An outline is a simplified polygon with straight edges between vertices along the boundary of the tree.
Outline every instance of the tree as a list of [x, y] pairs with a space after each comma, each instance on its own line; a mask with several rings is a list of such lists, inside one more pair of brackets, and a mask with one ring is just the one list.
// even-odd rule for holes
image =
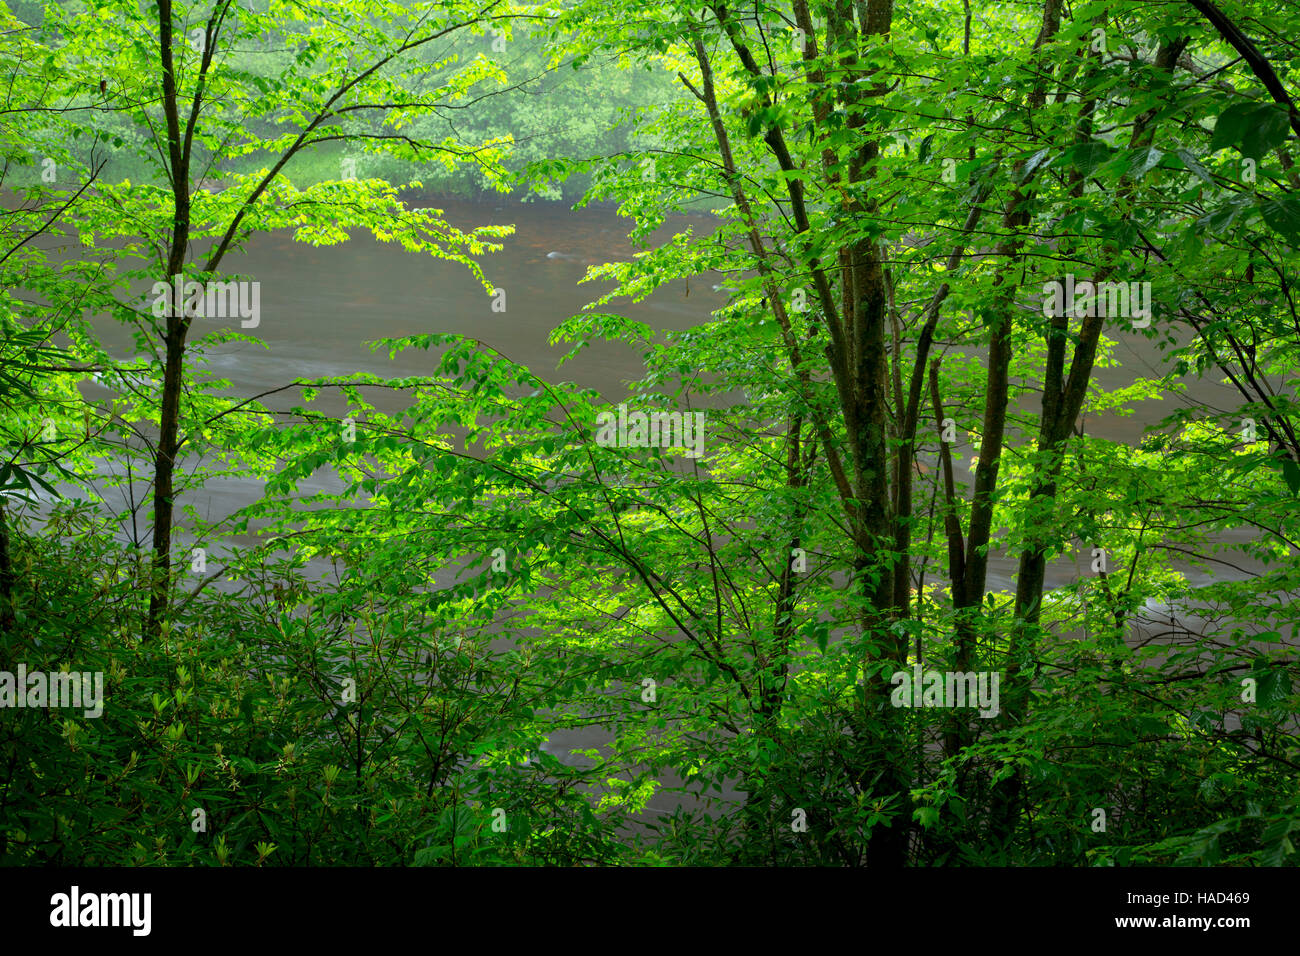
[[[96, 4], [97, 17], [85, 18], [60, 9], [47, 21], [56, 55], [71, 65], [99, 61], [107, 75], [102, 99], [91, 89], [84, 94], [94, 124], [111, 131], [121, 115], [134, 121], [133, 149], [152, 166], [158, 183], [104, 184], [80, 208], [75, 227], [100, 239], [128, 234], [145, 266], [118, 272], [119, 280], [148, 279], [147, 309], [127, 300], [111, 306], [116, 316], [142, 330], [145, 353], [161, 375], [156, 389], [158, 436], [153, 449], [153, 580], [146, 630], [155, 635], [162, 629], [169, 600], [177, 474], [181, 451], [201, 432], [206, 419], [186, 397], [186, 358], [203, 288], [182, 303], [160, 289], [218, 282], [227, 253], [260, 229], [293, 228], [300, 240], [319, 244], [343, 241], [351, 228], [365, 228], [381, 239], [477, 268], [469, 257], [484, 252], [503, 230], [486, 228], [463, 234], [438, 218], [435, 210], [406, 208], [391, 185], [350, 175], [365, 153], [387, 153], [411, 160], [477, 163], [490, 173], [498, 166], [500, 144], [468, 145], [401, 132], [412, 120], [454, 108], [478, 86], [501, 76], [485, 56], [450, 71], [428, 52], [446, 37], [522, 16], [504, 4], [462, 4], [394, 11], [353, 3], [336, 15], [309, 22], [287, 19], [289, 8], [242, 9], [229, 0], [183, 7], [165, 0], [149, 11], [125, 3]], [[334, 142], [355, 151], [335, 180], [298, 190], [292, 185], [290, 166], [297, 157]], [[267, 165], [252, 172], [232, 172], [232, 159], [263, 156]], [[292, 54], [286, 57], [255, 52], [272, 36]], [[239, 335], [229, 329], [204, 337], [208, 343]]]

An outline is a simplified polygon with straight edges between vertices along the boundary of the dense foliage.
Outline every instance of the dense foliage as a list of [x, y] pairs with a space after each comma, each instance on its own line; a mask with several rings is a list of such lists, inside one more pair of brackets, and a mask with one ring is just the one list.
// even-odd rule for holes
[[[9, 203], [0, 240], [0, 426], [8, 446], [0, 483], [0, 670], [104, 672], [103, 716], [39, 707], [0, 709], [0, 859], [7, 863], [221, 864], [1295, 865], [1300, 815], [1300, 427], [1296, 247], [1300, 239], [1300, 10], [1243, 0], [1214, 4], [802, 0], [744, 7], [676, 3], [428, 4], [98, 0], [1, 10], [0, 67], [10, 92], [0, 122]], [[597, 395], [457, 335], [417, 335], [373, 343], [380, 351], [429, 351], [431, 375], [301, 378], [280, 391], [300, 398], [288, 414], [229, 391], [207, 361], [217, 343], [257, 337], [234, 326], [197, 337], [184, 307], [153, 308], [152, 283], [256, 280], [223, 272], [224, 256], [264, 230], [331, 245], [360, 230], [486, 278], [505, 227], [460, 231], [398, 193], [429, 169], [431, 179], [554, 196], [580, 182], [587, 201], [616, 201], [645, 252], [590, 271], [618, 286], [553, 333], [576, 351], [601, 338], [635, 344], [646, 373], [631, 396]], [[730, 298], [707, 324], [660, 334], [617, 310], [675, 279], [723, 274]], [[596, 440], [616, 407], [704, 418], [703, 455], [681, 435], [632, 447]], [[899, 677], [933, 670], [998, 679], [991, 713], [898, 693]], [[265, 482], [262, 499], [221, 522], [174, 505], [187, 488], [236, 475]], [[1125, 337], [1157, 342], [1166, 361], [1116, 389], [1097, 380]], [[1100, 437], [1087, 421], [1157, 407], [1139, 446]], [[565, 728], [605, 727], [609, 745], [563, 761], [542, 746]], [[114, 356], [91, 320], [107, 314], [132, 333], [133, 355]], [[1235, 407], [1207, 407], [1187, 386], [1200, 378], [1231, 383]], [[657, 232], [675, 211], [715, 209], [716, 228]], [[1013, 587], [991, 586], [988, 564], [1000, 554], [1015, 561]], [[1111, 284], [1107, 309], [1071, 292], [1086, 282]], [[664, 790], [683, 795], [675, 814], [645, 809]]]

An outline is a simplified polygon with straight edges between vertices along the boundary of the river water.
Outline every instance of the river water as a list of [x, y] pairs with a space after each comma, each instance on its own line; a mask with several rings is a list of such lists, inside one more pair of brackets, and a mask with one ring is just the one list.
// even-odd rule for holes
[[[545, 379], [596, 388], [615, 405], [629, 394], [626, 385], [644, 374], [636, 349], [622, 343], [595, 342], [558, 371], [557, 362], [572, 346], [546, 343], [552, 330], [612, 286], [609, 282], [579, 284], [589, 264], [630, 258], [634, 251], [626, 238], [629, 222], [609, 209], [569, 210], [561, 205], [432, 200], [456, 227], [515, 224], [515, 235], [501, 240], [504, 250], [481, 258], [484, 275], [506, 293], [506, 312], [492, 312], [490, 296], [463, 264], [432, 259], [361, 234], [347, 243], [321, 248], [294, 242], [287, 232], [259, 236], [225, 262], [226, 272], [251, 275], [261, 283], [261, 324], [241, 332], [264, 342], [267, 348], [241, 343], [222, 344], [213, 354], [210, 370], [232, 382], [231, 394], [248, 397], [299, 378], [362, 372], [395, 377], [432, 371], [433, 353], [412, 349], [390, 361], [386, 351], [371, 352], [366, 343], [380, 338], [451, 332], [477, 338]], [[705, 322], [727, 297], [714, 289], [721, 275], [690, 283], [670, 281], [640, 304], [622, 300], [608, 307], [659, 330], [680, 330]], [[1162, 352], [1143, 335], [1119, 333], [1115, 346], [1116, 365], [1095, 370], [1095, 381], [1109, 390], [1162, 369]], [[1162, 402], [1135, 403], [1131, 416], [1111, 414], [1084, 420], [1088, 433], [1133, 445], [1183, 398], [1171, 397]], [[261, 496], [262, 482], [223, 479], [184, 499], [212, 517], [227, 514]], [[1211, 381], [1187, 379], [1189, 393], [1198, 403], [1227, 410], [1237, 405], [1236, 391]], [[97, 325], [106, 346], [124, 356], [130, 340], [124, 327], [106, 317]], [[999, 554], [990, 561], [989, 586], [1000, 589], [1012, 586], [1015, 562]], [[670, 221], [669, 230], [691, 226], [698, 235], [711, 229], [711, 216]], [[959, 465], [969, 464], [978, 451], [960, 436], [953, 454]], [[1073, 566], [1057, 566], [1048, 585], [1057, 585], [1078, 576]], [[366, 396], [386, 411], [399, 407], [400, 400], [370, 391]], [[297, 403], [296, 389], [267, 402], [278, 409]], [[692, 399], [707, 407], [709, 397]]]

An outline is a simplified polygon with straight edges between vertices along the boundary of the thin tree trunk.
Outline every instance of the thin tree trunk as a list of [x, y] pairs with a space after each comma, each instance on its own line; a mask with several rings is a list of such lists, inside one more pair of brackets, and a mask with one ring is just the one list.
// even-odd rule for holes
[[[1070, 317], [1054, 315], [1049, 332], [1040, 428], [1037, 443], [1040, 470], [1031, 489], [1026, 513], [1037, 517], [1038, 528], [1031, 530], [1030, 543], [1019, 556], [1016, 582], [1015, 619], [1011, 634], [1005, 685], [1004, 721], [1010, 726], [1019, 725], [1027, 717], [1032, 693], [1021, 672], [1035, 657], [1048, 555], [1040, 530], [1050, 523], [1051, 502], [1057, 493], [1067, 443], [1080, 412], [1093, 369], [1104, 316], [1084, 317], [1071, 361], [1068, 381], [1063, 375]], [[1003, 843], [1013, 836], [1023, 782], [1020, 773], [1015, 773], [994, 790], [992, 815], [995, 838]], [[1155, 56], [1155, 67], [1172, 72], [1187, 42], [1186, 37], [1165, 42]], [[1151, 143], [1155, 131], [1150, 126], [1156, 114], [1154, 107], [1135, 121], [1129, 148]], [[1104, 263], [1093, 280], [1101, 281], [1114, 270], [1110, 261]], [[1134, 188], [1131, 180], [1122, 191], [1121, 199], [1126, 201]], [[1090, 111], [1083, 114], [1090, 126]]]
[[5, 502], [0, 498], [0, 626], [7, 630], [13, 628], [15, 621], [13, 602], [13, 591], [15, 580], [13, 571]]
[[[174, 479], [179, 433], [180, 402], [184, 383], [184, 356], [188, 322], [181, 302], [173, 301], [167, 320], [159, 438], [154, 463], [154, 505], [152, 581], [146, 629], [146, 637], [157, 637], [161, 632], [170, 597], [171, 545], [174, 509]], [[170, 284], [174, 276], [182, 275], [189, 239], [191, 212], [189, 186], [189, 149], [201, 93], [196, 93], [193, 112], [183, 140], [172, 50], [173, 32], [171, 0], [159, 0], [159, 47], [162, 70], [162, 104], [167, 124], [169, 169], [173, 194], [174, 220], [165, 280]], [[203, 57], [204, 71], [210, 61], [212, 43], [208, 42]]]

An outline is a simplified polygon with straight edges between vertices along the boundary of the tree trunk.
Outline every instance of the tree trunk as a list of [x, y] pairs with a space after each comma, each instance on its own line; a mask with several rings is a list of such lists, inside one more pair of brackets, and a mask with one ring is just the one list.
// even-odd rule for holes
[[[150, 598], [145, 637], [160, 636], [170, 597], [171, 542], [174, 508], [174, 478], [179, 432], [180, 403], [184, 382], [184, 351], [189, 322], [181, 302], [173, 301], [167, 320], [159, 438], [154, 464], [154, 487], [153, 562]], [[188, 246], [191, 214], [189, 182], [189, 154], [192, 131], [199, 107], [202, 85], [196, 92], [189, 126], [182, 139], [172, 48], [173, 32], [171, 0], [159, 0], [159, 48], [162, 71], [162, 103], [167, 123], [169, 168], [175, 213], [165, 281], [171, 283], [174, 276], [182, 275]], [[209, 41], [203, 55], [204, 72], [210, 62], [212, 45]]]

